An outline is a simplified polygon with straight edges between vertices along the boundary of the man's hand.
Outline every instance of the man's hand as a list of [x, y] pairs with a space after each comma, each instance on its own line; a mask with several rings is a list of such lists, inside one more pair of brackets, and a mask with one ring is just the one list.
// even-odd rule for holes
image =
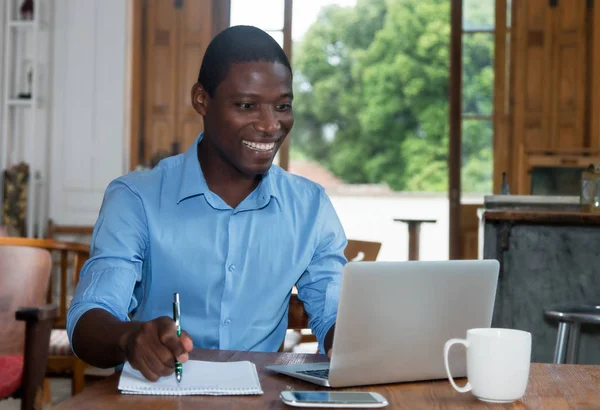
[[332, 349], [330, 349], [327, 351], [327, 355], [330, 360], [332, 356]]
[[164, 316], [141, 324], [133, 330], [123, 334], [119, 343], [132, 367], [141, 372], [149, 381], [156, 381], [161, 377], [173, 374], [175, 357], [182, 364], [190, 358], [188, 354], [193, 348], [192, 338], [183, 330], [181, 336], [177, 336], [175, 323], [172, 318]]

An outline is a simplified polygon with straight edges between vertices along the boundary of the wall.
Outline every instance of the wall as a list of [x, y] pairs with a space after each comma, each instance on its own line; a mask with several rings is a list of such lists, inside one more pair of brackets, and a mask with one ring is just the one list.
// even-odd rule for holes
[[[448, 260], [449, 248], [449, 206], [447, 194], [407, 193], [395, 193], [387, 195], [341, 195], [335, 192], [329, 192], [331, 200], [343, 226], [348, 239], [363, 240], [381, 242], [382, 246], [377, 260], [386, 261], [408, 260], [408, 229], [406, 223], [394, 222], [396, 218], [436, 219], [436, 224], [426, 223], [421, 225], [420, 260]], [[476, 195], [464, 195], [461, 203], [474, 204], [483, 203], [483, 198]]]
[[113, 179], [124, 173], [126, 169], [126, 143], [129, 139], [126, 128], [128, 105], [126, 101], [127, 67], [127, 11], [129, 2], [121, 0], [54, 0], [54, 36], [52, 118], [50, 145], [51, 149], [49, 215], [58, 224], [91, 225], [95, 222], [106, 186]]
[[[6, 6], [3, 1], [0, 5], [0, 96], [4, 96], [3, 82], [4, 84], [4, 74], [3, 69], [4, 63], [4, 47], [5, 25], [5, 10]], [[3, 119], [2, 117], [3, 113], [1, 108], [0, 111], [0, 124], [2, 124]]]

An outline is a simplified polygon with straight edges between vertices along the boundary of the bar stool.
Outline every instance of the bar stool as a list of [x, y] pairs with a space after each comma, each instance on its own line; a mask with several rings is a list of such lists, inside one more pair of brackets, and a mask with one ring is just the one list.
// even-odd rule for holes
[[427, 219], [405, 218], [395, 218], [393, 222], [399, 222], [406, 223], [408, 226], [409, 239], [408, 252], [408, 260], [419, 260], [420, 234], [420, 228], [422, 223], [434, 223], [438, 222], [434, 219]]
[[567, 304], [563, 305], [552, 306], [544, 311], [547, 318], [557, 320], [559, 324], [557, 338], [554, 355], [554, 363], [559, 364], [567, 363], [572, 364], [577, 363], [578, 350], [579, 346], [580, 328], [581, 324], [595, 324], [600, 325], [600, 305], [584, 304]]

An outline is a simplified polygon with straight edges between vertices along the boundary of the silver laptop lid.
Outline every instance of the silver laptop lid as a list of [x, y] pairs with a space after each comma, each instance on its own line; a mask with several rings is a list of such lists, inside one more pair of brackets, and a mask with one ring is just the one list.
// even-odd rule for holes
[[[498, 278], [499, 264], [496, 260], [474, 260], [470, 261], [350, 262], [344, 268], [329, 379], [330, 384], [335, 387], [444, 378], [443, 345], [450, 338], [464, 338], [468, 328], [490, 327]], [[458, 377], [466, 375], [465, 357], [464, 350], [458, 348], [451, 351], [450, 362], [453, 373]]]

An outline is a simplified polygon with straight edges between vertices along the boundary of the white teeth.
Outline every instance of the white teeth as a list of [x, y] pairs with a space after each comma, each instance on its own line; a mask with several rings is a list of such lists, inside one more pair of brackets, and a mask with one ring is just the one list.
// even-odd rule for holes
[[273, 149], [275, 145], [275, 142], [267, 143], [259, 143], [248, 141], [243, 140], [244, 145], [245, 145], [250, 148], [257, 151], [269, 151]]

